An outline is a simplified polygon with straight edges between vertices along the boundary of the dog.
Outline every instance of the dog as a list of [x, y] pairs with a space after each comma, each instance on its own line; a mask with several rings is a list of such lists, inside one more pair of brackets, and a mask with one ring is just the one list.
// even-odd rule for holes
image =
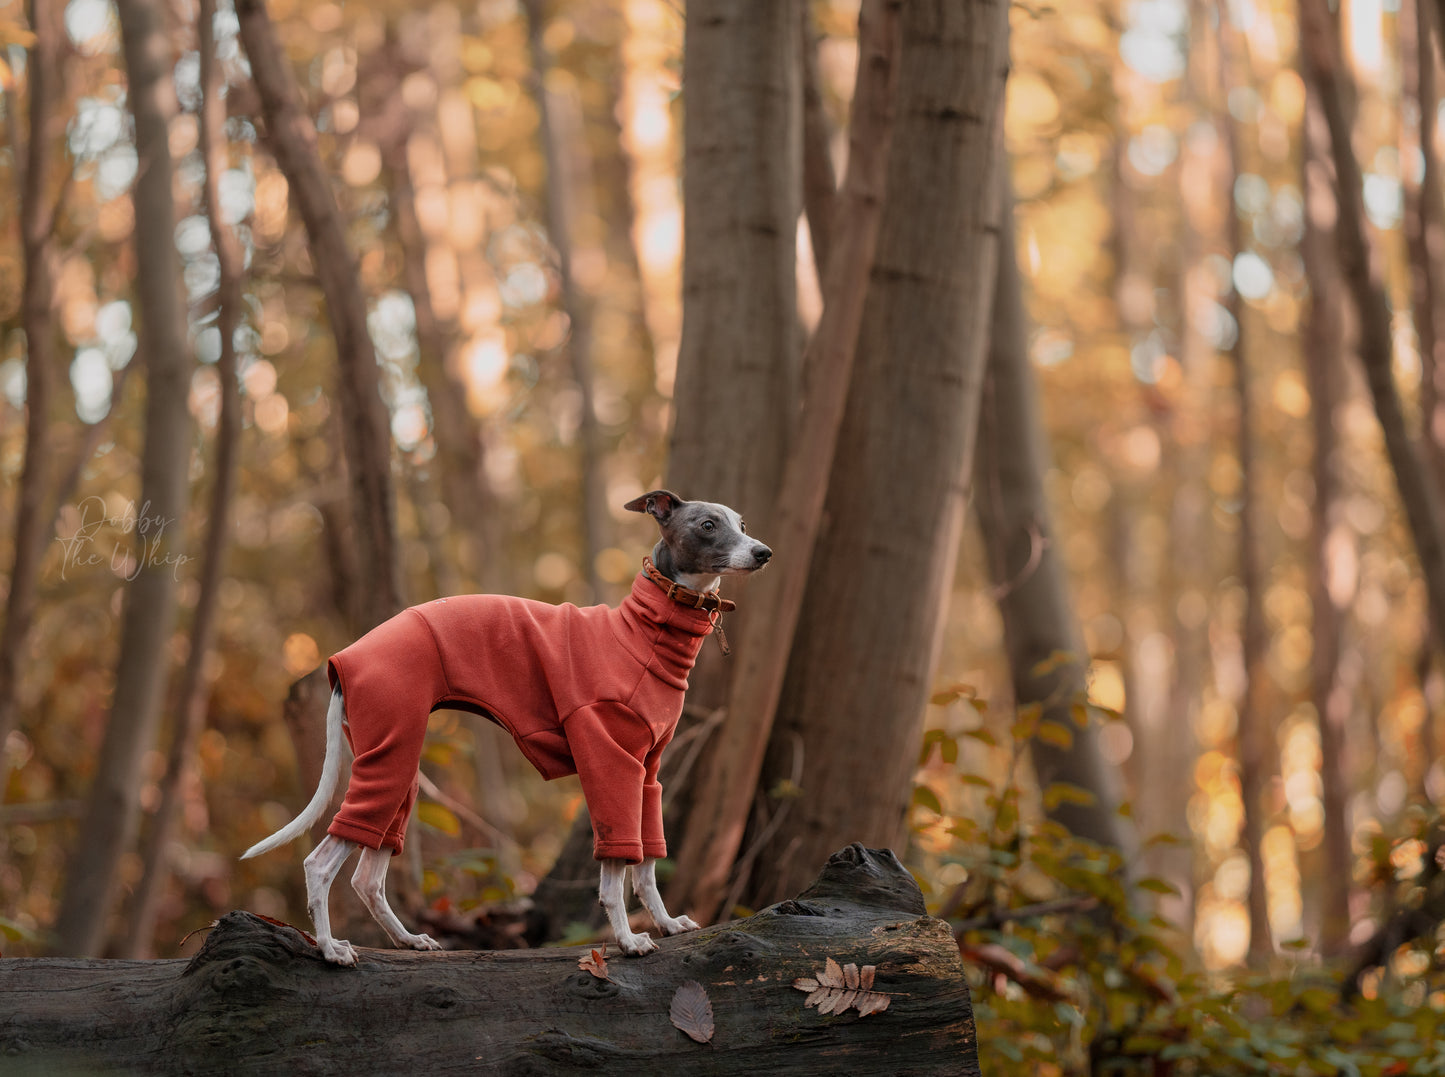
[[594, 857], [600, 861], [599, 899], [622, 952], [639, 957], [658, 948], [649, 935], [630, 931], [623, 885], [629, 866], [634, 890], [664, 936], [698, 929], [694, 920], [669, 916], [656, 886], [655, 861], [666, 854], [661, 815], [660, 759], [680, 717], [687, 678], [705, 638], [732, 604], [717, 593], [723, 576], [751, 574], [769, 562], [771, 549], [747, 535], [741, 515], [722, 504], [686, 500], [667, 490], [655, 490], [627, 503], [625, 509], [653, 515], [661, 535], [621, 605], [581, 608], [497, 595], [471, 595], [440, 599], [403, 611], [329, 659], [330, 699], [322, 776], [309, 805], [289, 824], [244, 852], [243, 860], [271, 851], [305, 833], [326, 810], [338, 780], [343, 734], [355, 755], [345, 797], [324, 838], [305, 860], [307, 902], [324, 959], [346, 967], [357, 963], [357, 949], [330, 933], [328, 890], [353, 850], [362, 849], [351, 885], [396, 947], [430, 950], [441, 948], [430, 936], [408, 932], [387, 903], [384, 880], [389, 859], [400, 852], [417, 791], [417, 775], [429, 713], [439, 708], [472, 710], [502, 725], [546, 780], [578, 773], [594, 828]]

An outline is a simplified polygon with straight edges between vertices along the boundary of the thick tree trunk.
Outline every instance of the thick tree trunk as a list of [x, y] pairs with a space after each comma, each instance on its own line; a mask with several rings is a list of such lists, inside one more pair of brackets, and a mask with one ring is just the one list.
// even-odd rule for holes
[[686, 898], [688, 906], [709, 920], [718, 913], [747, 822], [788, 664], [789, 647], [798, 622], [850, 384], [877, 242], [888, 168], [895, 90], [898, 78], [898, 3], [894, 0], [867, 0], [860, 10], [859, 39], [860, 52], [847, 175], [838, 202], [843, 215], [825, 288], [825, 308], [805, 358], [806, 402], [795, 445], [784, 465], [781, 489], [768, 538], [775, 551], [771, 573], [754, 587], [753, 627], [733, 670], [728, 706], [732, 717], [719, 728], [713, 764], [700, 775], [700, 785], [692, 804], [695, 815], [679, 856], [679, 876], [692, 880]]
[[[586, 948], [433, 954], [364, 950], [356, 971], [329, 966], [299, 931], [238, 912], [222, 918], [191, 962], [0, 961], [0, 1051], [7, 1073], [120, 1072], [160, 1074], [237, 1071], [260, 1074], [391, 1072], [528, 1074], [545, 1073], [762, 1075], [814, 1072], [978, 1075], [976, 1037], [963, 965], [948, 925], [927, 916], [917, 886], [892, 853], [852, 846], [835, 854], [809, 891], [742, 921], [662, 941], [660, 951], [641, 960], [608, 955], [606, 980], [578, 968]], [[873, 988], [890, 996], [883, 1013], [821, 1015], [791, 983], [822, 970], [827, 959], [877, 968]], [[671, 1024], [668, 1013], [677, 988], [690, 980], [703, 986], [711, 1003], [714, 1032], [709, 1043], [696, 1043]]]
[[24, 268], [20, 315], [26, 338], [26, 432], [24, 458], [16, 497], [14, 551], [0, 637], [0, 781], [6, 774], [5, 743], [17, 720], [20, 669], [35, 612], [41, 566], [50, 516], [44, 509], [50, 493], [50, 408], [55, 385], [53, 203], [50, 190], [55, 122], [54, 97], [61, 77], [60, 50], [63, 38], [58, 9], [44, 0], [30, 0], [29, 15], [33, 41], [26, 66], [29, 99], [27, 140], [23, 147], [24, 172], [20, 195], [21, 232]]
[[[1039, 724], [1051, 723], [1050, 735], [1032, 737], [1030, 751], [1041, 792], [1060, 782], [1086, 790], [1094, 799], [1087, 805], [1068, 797], [1046, 801], [1048, 816], [1078, 836], [1129, 854], [1132, 838], [1118, 813], [1117, 776], [1100, 757], [1096, 725], [1081, 726], [1074, 720], [1074, 708], [1086, 698], [1089, 660], [1073, 610], [1063, 566], [1057, 548], [1042, 478], [1051, 466], [1027, 347], [1028, 331], [1014, 244], [1013, 203], [1004, 168], [999, 171], [1003, 189], [990, 341], [974, 473], [975, 505], [986, 546], [1011, 669], [1016, 706], [1040, 705]], [[1067, 662], [1049, 661], [1059, 653], [1071, 656]]]
[[1393, 342], [1390, 308], [1377, 258], [1373, 254], [1365, 226], [1362, 173], [1352, 145], [1343, 73], [1338, 62], [1338, 34], [1323, 0], [1301, 0], [1300, 17], [1306, 76], [1317, 89], [1332, 148], [1337, 179], [1338, 215], [1335, 230], [1341, 274], [1358, 310], [1360, 337], [1360, 357], [1417, 554], [1428, 597], [1436, 647], [1445, 647], [1445, 534], [1442, 530], [1439, 496], [1426, 474], [1415, 445], [1408, 432], [1400, 398], [1393, 376]]
[[[687, 6], [684, 39], [684, 177], [683, 327], [677, 363], [668, 483], [683, 496], [725, 503], [743, 513], [752, 531], [766, 539], [800, 395], [801, 368], [796, 307], [796, 232], [800, 209], [800, 143], [799, 0], [693, 0]], [[725, 702], [727, 673], [714, 647], [707, 647], [691, 677], [691, 701], [709, 710]], [[729, 593], [741, 599], [739, 612], [730, 617], [728, 633], [736, 646], [747, 637], [747, 583], [737, 583]]]
[[[800, 175], [799, 0], [693, 0], [687, 7], [684, 44], [684, 174], [683, 327], [677, 362], [668, 485], [685, 497], [723, 502], [742, 512], [752, 532], [769, 541], [769, 515], [776, 500], [789, 429], [797, 415], [800, 391], [795, 267]], [[569, 919], [594, 876], [587, 820], [579, 814], [564, 850], [537, 891], [557, 921]], [[725, 705], [729, 673], [717, 647], [704, 647], [690, 676], [689, 709], [708, 714]], [[740, 599], [740, 610], [727, 618], [726, 631], [739, 649], [747, 637], [749, 583], [728, 581], [728, 595]], [[672, 848], [682, 849], [694, 813], [688, 791], [666, 818]], [[712, 768], [716, 750], [706, 744], [697, 774]]]
[[[1262, 849], [1265, 807], [1263, 801], [1273, 737], [1264, 695], [1268, 641], [1263, 607], [1264, 595], [1255, 501], [1256, 471], [1253, 398], [1246, 349], [1247, 339], [1243, 302], [1238, 289], [1231, 284], [1225, 304], [1236, 326], [1235, 339], [1229, 351], [1235, 382], [1236, 406], [1236, 456], [1240, 475], [1238, 525], [1237, 570], [1244, 597], [1244, 612], [1239, 634], [1244, 678], [1237, 701], [1237, 756], [1243, 817], [1240, 839], [1250, 865], [1247, 905], [1250, 923], [1249, 951], [1252, 962], [1261, 963], [1272, 950]], [[1246, 57], [1222, 4], [1219, 12], [1220, 118], [1227, 161], [1223, 194], [1231, 201], [1226, 216], [1227, 241], [1232, 262], [1244, 251], [1241, 215], [1232, 198], [1241, 165], [1237, 127], [1226, 102], [1234, 85], [1231, 64]]]
[[930, 692], [969, 485], [995, 265], [997, 192], [994, 169], [1001, 158], [1002, 99], [1008, 57], [1007, 4], [996, 2], [962, 4], [916, 0], [902, 6], [899, 81], [885, 205], [843, 424], [826, 496], [825, 522], [815, 551], [763, 777], [764, 791], [797, 773], [802, 795], [770, 806], [787, 815], [754, 825], [752, 877], [733, 886], [754, 907], [797, 888], [800, 863], [816, 862], [845, 833], [877, 845], [901, 843], [927, 700]]
[[261, 103], [268, 143], [288, 182], [309, 237], [311, 259], [324, 296], [336, 345], [341, 423], [350, 483], [356, 545], [368, 579], [362, 595], [363, 629], [369, 629], [397, 612], [404, 605], [395, 518], [395, 497], [391, 473], [390, 426], [386, 407], [380, 396], [376, 353], [366, 325], [367, 307], [339, 208], [318, 154], [315, 126], [303, 107], [296, 80], [280, 48], [262, 0], [236, 0], [239, 29]]
[[234, 338], [242, 316], [243, 253], [233, 232], [222, 221], [219, 202], [220, 175], [228, 166], [228, 145], [224, 135], [225, 105], [220, 93], [222, 78], [215, 54], [214, 28], [215, 0], [201, 0], [197, 16], [202, 100], [199, 116], [200, 141], [205, 165], [204, 204], [219, 267], [217, 328], [221, 337], [217, 367], [220, 395], [208, 519], [190, 638], [190, 648], [177, 696], [177, 715], [159, 799], [147, 844], [141, 880], [132, 903], [131, 928], [125, 956], [146, 958], [151, 952], [160, 900], [170, 873], [166, 858], [183, 794], [193, 778], [193, 753], [204, 725], [210, 694], [206, 669], [215, 642], [217, 606], [228, 540], [241, 424], [241, 405]]
[[97, 770], [72, 858], [55, 931], [60, 952], [74, 955], [97, 954], [107, 936], [120, 858], [133, 846], [139, 822], [140, 767], [154, 742], [164, 690], [171, 633], [175, 625], [177, 576], [185, 553], [184, 532], [191, 436], [188, 400], [191, 364], [186, 345], [174, 235], [173, 173], [167, 126], [176, 109], [164, 4], [149, 0], [120, 0], [118, 11], [139, 158], [143, 163], [134, 190], [141, 356], [146, 370], [145, 443], [142, 458], [135, 575], [127, 588], [113, 706], [99, 754]]

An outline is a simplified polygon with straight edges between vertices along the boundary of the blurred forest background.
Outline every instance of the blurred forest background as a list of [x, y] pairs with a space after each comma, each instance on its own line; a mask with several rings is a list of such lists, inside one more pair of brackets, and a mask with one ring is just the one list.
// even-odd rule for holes
[[[1148, 1072], [1445, 1072], [1434, 1029], [1444, 1008], [1445, 594], [1445, 211], [1438, 168], [1442, 15], [1437, 0], [1087, 0], [1066, 4], [870, 0], [11, 1], [0, 5], [0, 187], [0, 580], [0, 930], [5, 954], [177, 955], [185, 936], [234, 906], [303, 923], [302, 849], [240, 864], [237, 853], [296, 814], [316, 780], [323, 659], [404, 605], [475, 589], [587, 604], [622, 597], [656, 529], [620, 505], [656, 485], [735, 506], [779, 559], [732, 596], [732, 659], [705, 649], [667, 774], [672, 900], [712, 920], [796, 894], [848, 840], [897, 847], [973, 968], [984, 1071]], [[541, 782], [497, 729], [468, 715], [433, 715], [416, 837], [394, 874], [404, 918], [466, 945], [587, 937], [596, 883], [578, 785]], [[356, 909], [337, 902], [344, 933], [375, 945]]]

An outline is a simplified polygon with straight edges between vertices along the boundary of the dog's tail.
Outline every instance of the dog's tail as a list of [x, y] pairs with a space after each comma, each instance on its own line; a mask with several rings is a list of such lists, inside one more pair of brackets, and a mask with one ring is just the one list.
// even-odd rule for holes
[[282, 829], [254, 845], [241, 855], [241, 859], [251, 858], [270, 851], [293, 840], [309, 829], [323, 813], [329, 804], [339, 776], [342, 746], [342, 726], [345, 716], [344, 700], [339, 687], [332, 691], [327, 715], [325, 755], [319, 784], [310, 802], [300, 814]]

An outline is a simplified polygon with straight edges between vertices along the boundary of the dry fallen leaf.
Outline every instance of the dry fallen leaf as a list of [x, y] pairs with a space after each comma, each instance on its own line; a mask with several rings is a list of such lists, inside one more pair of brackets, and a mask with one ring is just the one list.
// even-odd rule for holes
[[670, 1009], [671, 1023], [697, 1042], [704, 1043], [711, 1041], [715, 1031], [711, 1001], [702, 985], [694, 981], [687, 981], [679, 986], [672, 999]]
[[604, 944], [601, 950], [592, 949], [578, 961], [579, 968], [590, 973], [597, 978], [605, 980], [610, 980], [607, 969], [606, 958], [606, 945]]
[[852, 1007], [862, 1017], [888, 1009], [890, 995], [872, 990], [876, 967], [871, 965], [860, 967], [852, 963], [842, 966], [829, 956], [825, 961], [825, 968], [814, 976], [795, 979], [793, 988], [808, 992], [804, 1007], [816, 1006], [820, 1014], [841, 1014]]

